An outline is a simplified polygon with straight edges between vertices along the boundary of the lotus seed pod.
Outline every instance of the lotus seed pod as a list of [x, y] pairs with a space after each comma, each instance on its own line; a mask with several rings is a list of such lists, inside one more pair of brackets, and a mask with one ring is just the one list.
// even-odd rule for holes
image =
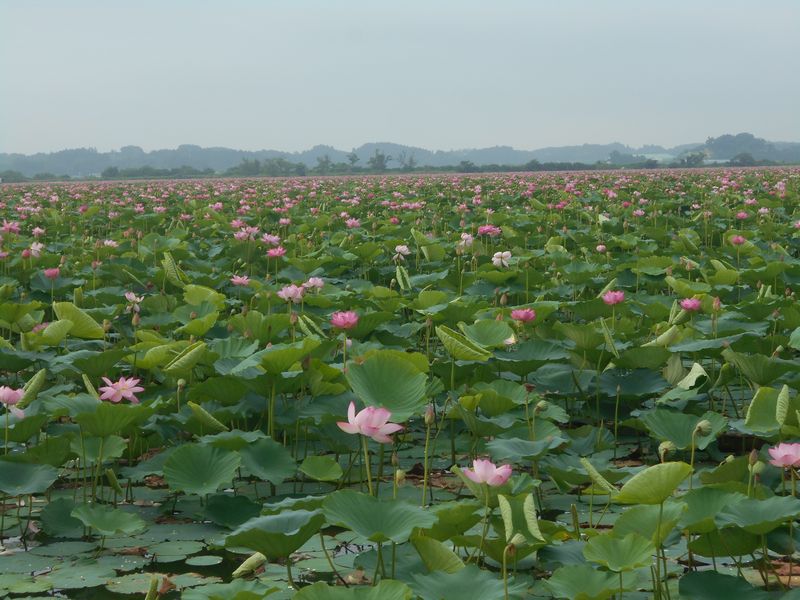
[[537, 414], [546, 410], [549, 408], [550, 404], [548, 401], [544, 400], [540, 400], [535, 406], [535, 413], [538, 413]]
[[665, 441], [660, 444], [658, 448], [658, 452], [661, 462], [664, 462], [667, 455], [668, 454], [677, 450], [677, 449], [674, 443], [670, 441]]
[[406, 472], [404, 470], [400, 469], [396, 469], [395, 474], [395, 483], [399, 486], [403, 484], [405, 480], [406, 476]]
[[758, 462], [758, 451], [754, 448], [750, 453], [748, 459], [748, 464], [751, 466]]
[[709, 420], [703, 419], [696, 425], [695, 429], [695, 433], [698, 435], [705, 436], [710, 434], [712, 430], [712, 425]]

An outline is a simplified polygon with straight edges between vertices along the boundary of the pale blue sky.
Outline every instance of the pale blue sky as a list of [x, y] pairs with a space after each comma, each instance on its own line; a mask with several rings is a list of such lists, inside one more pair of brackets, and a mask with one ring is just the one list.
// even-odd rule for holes
[[320, 143], [347, 149], [371, 141], [389, 141], [438, 149], [510, 145], [524, 149], [589, 142], [656, 143], [666, 145], [698, 141], [724, 133], [746, 131], [774, 140], [800, 141], [800, 2], [793, 0], [560, 0], [496, 1], [443, 0], [405, 1], [135, 0], [74, 1], [0, 0], [0, 151], [31, 152], [86, 146], [107, 150], [134, 143], [147, 149], [173, 147], [183, 143], [251, 149], [301, 150]]

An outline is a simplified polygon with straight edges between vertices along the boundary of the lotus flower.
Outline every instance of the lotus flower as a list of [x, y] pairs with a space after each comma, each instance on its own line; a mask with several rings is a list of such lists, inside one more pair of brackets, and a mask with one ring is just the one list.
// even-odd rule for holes
[[344, 311], [340, 312], [336, 312], [331, 315], [331, 324], [338, 329], [348, 330], [356, 327], [359, 318], [357, 313], [353, 311]]
[[701, 300], [694, 298], [687, 298], [680, 301], [681, 308], [688, 312], [692, 312], [699, 311], [701, 307]]
[[611, 290], [603, 294], [602, 298], [605, 304], [611, 306], [621, 303], [625, 300], [625, 292], [620, 290]]
[[354, 434], [360, 434], [371, 438], [377, 442], [382, 443], [391, 443], [392, 439], [388, 436], [403, 429], [403, 426], [395, 423], [389, 423], [388, 421], [391, 416], [391, 412], [384, 408], [369, 406], [360, 411], [356, 414], [354, 402], [350, 402], [348, 409], [348, 422], [337, 422], [338, 427], [347, 433]]
[[771, 457], [770, 464], [780, 467], [793, 467], [800, 466], [800, 443], [779, 443], [777, 446], [769, 448], [768, 451]]
[[533, 309], [529, 308], [525, 308], [523, 309], [515, 309], [511, 311], [511, 318], [516, 321], [523, 323], [534, 321], [536, 317], [536, 313]]
[[493, 265], [498, 268], [502, 268], [510, 266], [508, 262], [512, 255], [510, 251], [505, 251], [501, 252], [497, 252], [493, 255], [492, 260]]
[[468, 478], [474, 482], [480, 484], [486, 483], [490, 486], [494, 487], [502, 485], [508, 480], [512, 473], [512, 467], [508, 463], [498, 467], [489, 460], [477, 459], [473, 461], [473, 468], [464, 468], [462, 472]]
[[134, 393], [144, 391], [144, 388], [138, 386], [140, 379], [136, 378], [129, 378], [121, 377], [118, 381], [113, 382], [106, 377], [102, 377], [103, 381], [108, 385], [99, 387], [98, 391], [103, 392], [99, 400], [108, 400], [114, 403], [118, 403], [123, 399], [127, 399], [135, 404], [140, 402]]
[[10, 406], [16, 405], [20, 401], [24, 394], [24, 389], [16, 389], [6, 386], [0, 386], [0, 403]]

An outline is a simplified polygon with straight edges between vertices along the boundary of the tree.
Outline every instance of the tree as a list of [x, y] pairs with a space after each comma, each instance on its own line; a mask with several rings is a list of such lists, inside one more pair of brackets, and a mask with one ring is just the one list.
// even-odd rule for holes
[[392, 159], [392, 157], [385, 154], [379, 149], [376, 148], [374, 153], [372, 157], [368, 160], [368, 164], [371, 169], [379, 172], [384, 171], [388, 169], [388, 164]]
[[476, 166], [474, 162], [467, 160], [462, 160], [458, 166], [458, 171], [464, 173], [472, 173], [478, 171], [478, 167]]
[[354, 149], [347, 155], [347, 159], [349, 163], [351, 169], [355, 167], [356, 163], [360, 160]]
[[745, 152], [742, 152], [733, 157], [730, 161], [730, 164], [734, 166], [755, 166], [757, 163], [753, 156], [749, 153]]
[[104, 179], [113, 179], [118, 178], [120, 174], [118, 168], [114, 166], [110, 166], [105, 169], [101, 172], [101, 177]]
[[401, 164], [402, 170], [408, 172], [413, 171], [417, 163], [414, 154], [407, 155], [405, 151], [401, 151], [400, 155], [399, 155], [397, 160]]
[[331, 160], [328, 154], [321, 157], [317, 157], [317, 164], [316, 171], [321, 174], [325, 175], [329, 173], [331, 168]]

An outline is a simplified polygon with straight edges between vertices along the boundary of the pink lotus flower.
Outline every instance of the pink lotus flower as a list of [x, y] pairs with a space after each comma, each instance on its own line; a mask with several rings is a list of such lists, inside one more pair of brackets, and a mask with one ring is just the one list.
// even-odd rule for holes
[[54, 268], [45, 269], [44, 272], [45, 277], [51, 280], [54, 280], [58, 278], [60, 273], [60, 269], [58, 267]]
[[294, 303], [295, 304], [300, 303], [303, 297], [306, 288], [292, 284], [284, 287], [276, 294], [285, 301]]
[[681, 308], [688, 312], [692, 312], [699, 311], [701, 307], [701, 301], [696, 298], [687, 298], [680, 301]]
[[511, 318], [516, 321], [523, 323], [534, 321], [536, 317], [536, 313], [533, 309], [529, 308], [525, 308], [523, 309], [515, 309], [511, 311]]
[[233, 275], [230, 279], [231, 283], [235, 286], [247, 286], [250, 281], [249, 277], [245, 275], [242, 276], [238, 275]]
[[331, 323], [336, 329], [348, 330], [356, 327], [359, 319], [358, 314], [354, 311], [344, 311], [340, 312], [336, 312], [331, 315]]
[[800, 466], [800, 443], [779, 443], [777, 446], [769, 448], [768, 451], [771, 457], [770, 464], [780, 467], [793, 467]]
[[478, 235], [487, 235], [491, 237], [496, 237], [502, 234], [502, 229], [494, 225], [489, 224], [483, 225], [478, 228]]
[[127, 399], [135, 404], [140, 402], [134, 393], [144, 391], [144, 388], [138, 386], [140, 378], [129, 378], [121, 377], [117, 382], [113, 382], [106, 377], [102, 377], [103, 381], [108, 384], [97, 389], [102, 393], [99, 400], [108, 400], [114, 403], [118, 403], [123, 399]]
[[348, 409], [348, 422], [337, 422], [338, 427], [347, 433], [354, 434], [360, 434], [371, 438], [377, 442], [382, 443], [391, 443], [393, 440], [388, 436], [403, 429], [402, 425], [387, 422], [391, 416], [391, 412], [384, 408], [369, 406], [360, 411], [356, 415], [354, 402], [350, 402]]
[[510, 464], [505, 464], [499, 467], [489, 460], [477, 459], [473, 461], [473, 468], [464, 468], [462, 472], [468, 478], [474, 482], [480, 484], [486, 483], [490, 486], [494, 487], [502, 485], [508, 480], [512, 473], [512, 468]]
[[624, 302], [625, 298], [625, 294], [624, 291], [618, 290], [609, 290], [602, 296], [603, 302], [607, 305], [612, 306]]
[[278, 258], [284, 256], [286, 253], [286, 249], [281, 246], [276, 246], [278, 247], [270, 248], [267, 253], [267, 256], [271, 258]]
[[607, 249], [606, 245], [602, 244], [598, 244], [596, 247], [596, 251], [601, 254], [606, 252], [608, 250]]
[[10, 406], [16, 405], [20, 401], [24, 394], [24, 389], [16, 389], [6, 386], [0, 386], [0, 403]]
[[323, 279], [319, 277], [310, 277], [306, 282], [301, 285], [307, 289], [321, 289], [324, 287], [325, 283]]
[[735, 246], [739, 246], [745, 244], [747, 240], [746, 239], [746, 238], [740, 235], [734, 235], [730, 237], [730, 243]]

